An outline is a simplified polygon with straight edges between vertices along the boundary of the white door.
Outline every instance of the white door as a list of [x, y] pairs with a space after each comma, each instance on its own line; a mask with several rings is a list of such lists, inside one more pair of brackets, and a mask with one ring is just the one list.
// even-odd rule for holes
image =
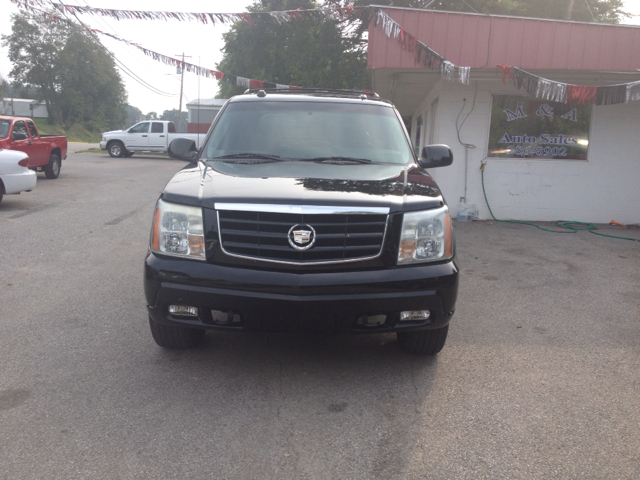
[[139, 150], [149, 150], [149, 137], [150, 122], [141, 122], [130, 128], [125, 134], [125, 148], [132, 151]]
[[151, 130], [149, 134], [149, 149], [153, 151], [162, 151], [166, 150], [167, 146], [167, 134], [164, 130], [165, 128], [165, 124], [161, 122], [151, 122]]

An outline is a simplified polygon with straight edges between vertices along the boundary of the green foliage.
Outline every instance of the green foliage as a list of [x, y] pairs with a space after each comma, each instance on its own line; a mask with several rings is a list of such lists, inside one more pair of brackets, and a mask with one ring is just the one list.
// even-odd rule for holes
[[[367, 88], [369, 83], [366, 68], [366, 58], [362, 49], [358, 49], [353, 39], [344, 34], [340, 22], [319, 17], [313, 18], [306, 18], [278, 24], [273, 20], [250, 24], [239, 23], [233, 26], [228, 33], [223, 35], [225, 42], [222, 61], [217, 65], [217, 69], [234, 75], [281, 84], [314, 87], [357, 89]], [[265, 0], [255, 3], [248, 9], [253, 12], [310, 9], [319, 7], [311, 0]], [[244, 88], [231, 85], [223, 80], [220, 84], [219, 98], [226, 98], [242, 92]]]
[[16, 84], [20, 84], [29, 89], [35, 89], [38, 98], [46, 103], [50, 123], [71, 125], [75, 123], [91, 122], [108, 129], [118, 127], [124, 120], [125, 89], [120, 77], [109, 54], [94, 37], [85, 32], [66, 25], [57, 23], [40, 15], [24, 13], [12, 16], [12, 31], [10, 35], [2, 35], [2, 45], [9, 47], [9, 57], [13, 65], [10, 74]]
[[126, 125], [122, 125], [123, 128], [131, 126], [138, 122], [141, 118], [145, 118], [142, 112], [139, 108], [126, 104], [126, 115], [127, 119], [126, 121]]
[[68, 142], [97, 143], [100, 141], [101, 135], [101, 130], [98, 128], [89, 129], [87, 123], [80, 124], [76, 124], [66, 127], [63, 125], [52, 125], [45, 119], [35, 118], [33, 119], [40, 133], [46, 135], [62, 135], [66, 136]]
[[60, 71], [60, 84], [59, 107], [61, 111], [63, 122], [68, 125], [91, 121], [111, 129], [119, 126], [123, 122], [121, 107], [125, 102], [126, 98], [124, 87], [110, 55], [95, 38], [77, 30], [70, 30], [64, 47], [57, 59], [57, 67]]

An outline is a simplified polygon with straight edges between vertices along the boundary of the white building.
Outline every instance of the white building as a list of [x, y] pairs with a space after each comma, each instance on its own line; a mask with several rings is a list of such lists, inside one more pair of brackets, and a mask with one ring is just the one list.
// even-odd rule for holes
[[[640, 97], [640, 83], [637, 87], [626, 85], [640, 80], [640, 27], [531, 19], [386, 7], [382, 9], [400, 28], [384, 30], [382, 22], [370, 25], [368, 62], [374, 91], [394, 102], [410, 125], [411, 137], [417, 150], [430, 143], [447, 143], [454, 152], [453, 166], [430, 170], [452, 208], [462, 201], [477, 205], [480, 218], [491, 218], [482, 187], [481, 165], [485, 162], [484, 183], [490, 207], [497, 218], [542, 221], [566, 220], [607, 223], [613, 220], [628, 224], [640, 223]], [[555, 102], [554, 84], [536, 80], [545, 99], [529, 94], [524, 83], [519, 90], [511, 79], [512, 70], [497, 65], [517, 67], [538, 77], [573, 85], [592, 86], [576, 90], [579, 95], [595, 95], [595, 86], [624, 85], [612, 88], [608, 100], [599, 93], [586, 102]], [[441, 70], [428, 68], [429, 54], [422, 51], [422, 57], [417, 57], [412, 36], [455, 65], [471, 67], [468, 85], [455, 80], [460, 70], [455, 68], [453, 80], [445, 79]], [[617, 98], [610, 104], [619, 91], [631, 93], [628, 98]]]
[[8, 115], [37, 118], [47, 118], [48, 114], [45, 102], [32, 99], [3, 98], [0, 107], [0, 114], [4, 115]]
[[217, 114], [227, 100], [225, 99], [197, 99], [186, 104], [188, 115], [188, 133], [206, 133], [211, 125]]

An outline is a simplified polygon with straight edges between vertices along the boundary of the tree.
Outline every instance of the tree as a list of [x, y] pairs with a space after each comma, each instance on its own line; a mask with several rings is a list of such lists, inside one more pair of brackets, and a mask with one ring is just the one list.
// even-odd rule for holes
[[126, 104], [126, 113], [127, 119], [126, 126], [131, 126], [139, 121], [145, 117], [142, 112], [139, 108]]
[[92, 35], [79, 28], [56, 22], [48, 18], [24, 13], [12, 16], [12, 34], [2, 36], [2, 44], [9, 47], [9, 57], [13, 64], [10, 74], [15, 82], [22, 83], [28, 88], [35, 88], [39, 99], [45, 101], [51, 123], [83, 123], [91, 130], [119, 127], [126, 117], [125, 104], [126, 95], [123, 84], [110, 55]]
[[[310, 87], [360, 89], [368, 87], [368, 77], [366, 69], [366, 58], [351, 38], [345, 35], [338, 20], [306, 17], [295, 21], [280, 24], [267, 20], [253, 24], [236, 23], [224, 37], [223, 59], [217, 66], [218, 70], [247, 78], [262, 80], [274, 83]], [[253, 12], [310, 9], [319, 7], [313, 0], [262, 0], [255, 3], [248, 9]], [[220, 83], [220, 98], [226, 98], [242, 92], [245, 88], [232, 85], [223, 79]]]
[[59, 76], [60, 72], [56, 67], [55, 62], [59, 52], [64, 48], [64, 40], [66, 36], [65, 28], [61, 25], [46, 19], [36, 24], [28, 14], [12, 15], [12, 33], [8, 35], [2, 35], [2, 46], [9, 46], [9, 58], [13, 65], [10, 75], [16, 83], [21, 83], [28, 87], [36, 87], [46, 104], [50, 119], [55, 122], [57, 110], [56, 106], [58, 99], [60, 81]]
[[103, 125], [109, 128], [114, 128], [120, 125], [124, 119], [124, 113], [123, 108], [126, 98], [125, 90], [110, 54], [95, 38], [81, 31], [72, 29], [69, 33], [65, 46], [57, 59], [57, 68], [64, 72], [60, 74], [60, 86], [59, 105], [64, 123], [70, 125], [74, 123], [92, 123], [97, 126]]

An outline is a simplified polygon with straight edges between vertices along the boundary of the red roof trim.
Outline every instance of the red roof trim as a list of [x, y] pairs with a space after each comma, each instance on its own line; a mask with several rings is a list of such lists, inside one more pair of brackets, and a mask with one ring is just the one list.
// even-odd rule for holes
[[[578, 22], [437, 11], [431, 11], [385, 7], [384, 11], [407, 31], [438, 53], [456, 65], [463, 65], [475, 68], [493, 68], [498, 64], [508, 64], [528, 70], [561, 70], [637, 72], [640, 68], [640, 26], [597, 24]], [[412, 54], [402, 50], [397, 41], [387, 38], [383, 32], [372, 24], [369, 29], [368, 68], [421, 68], [415, 64]]]

